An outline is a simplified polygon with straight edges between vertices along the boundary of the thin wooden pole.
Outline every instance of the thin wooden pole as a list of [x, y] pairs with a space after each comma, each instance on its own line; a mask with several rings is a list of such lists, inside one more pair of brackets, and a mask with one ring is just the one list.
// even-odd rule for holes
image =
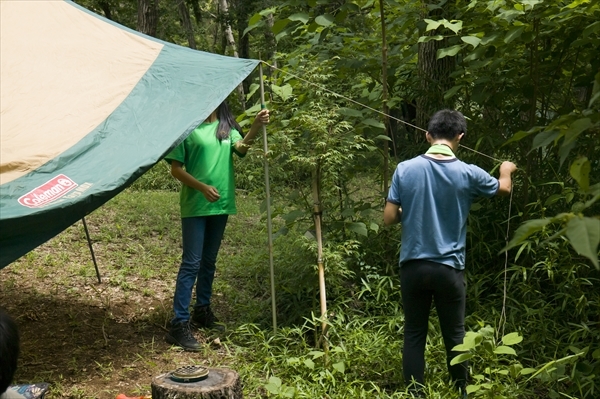
[[[263, 138], [264, 160], [265, 181], [266, 197], [267, 221], [268, 239], [269, 259], [271, 283], [272, 315], [274, 332], [278, 331], [277, 330], [276, 302], [275, 290], [275, 284], [274, 271], [273, 256], [272, 225], [270, 199], [270, 188], [268, 162], [267, 155], [268, 157], [268, 147], [266, 127], [267, 126], [263, 125]], [[262, 63], [259, 63], [260, 85], [261, 109], [265, 109], [264, 90]]]
[[327, 322], [327, 310], [326, 293], [325, 276], [323, 255], [322, 234], [322, 223], [321, 219], [322, 215], [322, 206], [320, 200], [320, 184], [321, 174], [320, 165], [318, 164], [313, 171], [312, 184], [313, 212], [315, 227], [315, 231], [317, 242], [317, 261], [318, 269], [319, 289], [320, 305], [322, 326], [320, 341], [327, 356], [328, 348], [326, 337], [328, 325]]

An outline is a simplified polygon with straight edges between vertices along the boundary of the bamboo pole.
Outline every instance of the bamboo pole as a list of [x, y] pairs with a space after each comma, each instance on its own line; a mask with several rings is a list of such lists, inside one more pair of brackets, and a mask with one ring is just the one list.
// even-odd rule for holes
[[[272, 230], [272, 224], [270, 200], [270, 191], [269, 172], [267, 155], [268, 157], [268, 147], [266, 127], [267, 126], [263, 125], [263, 139], [264, 161], [265, 181], [266, 199], [267, 221], [268, 239], [269, 261], [270, 268], [271, 288], [272, 316], [274, 333], [277, 331], [276, 301], [275, 290], [275, 281], [274, 274], [273, 253]], [[261, 109], [265, 109], [264, 90], [262, 63], [259, 63], [260, 85]]]
[[321, 322], [322, 331], [320, 340], [326, 353], [328, 348], [327, 343], [326, 336], [328, 325], [326, 321], [327, 317], [327, 308], [326, 295], [325, 276], [323, 256], [322, 233], [321, 223], [322, 207], [320, 200], [320, 167], [318, 164], [313, 171], [312, 184], [312, 194], [314, 207], [313, 212], [315, 227], [315, 231], [317, 243], [317, 260], [319, 285], [320, 307], [322, 324]]

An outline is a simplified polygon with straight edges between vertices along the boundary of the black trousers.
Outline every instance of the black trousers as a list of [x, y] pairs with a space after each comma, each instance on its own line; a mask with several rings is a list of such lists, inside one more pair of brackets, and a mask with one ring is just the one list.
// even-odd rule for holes
[[405, 263], [401, 266], [400, 273], [402, 299], [405, 316], [403, 359], [403, 373], [407, 385], [411, 384], [413, 380], [422, 385], [424, 381], [424, 369], [425, 365], [424, 356], [430, 310], [433, 299], [436, 308], [440, 323], [447, 356], [447, 364], [451, 378], [458, 386], [462, 387], [466, 384], [468, 371], [466, 362], [450, 366], [451, 359], [462, 352], [451, 351], [453, 347], [462, 343], [465, 334], [464, 325], [465, 312], [466, 282], [464, 272], [445, 265], [433, 262], [420, 260], [414, 260]]

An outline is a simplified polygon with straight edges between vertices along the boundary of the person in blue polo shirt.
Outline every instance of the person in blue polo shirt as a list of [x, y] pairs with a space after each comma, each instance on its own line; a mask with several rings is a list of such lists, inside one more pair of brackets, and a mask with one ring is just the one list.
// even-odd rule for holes
[[424, 355], [431, 302], [435, 303], [447, 354], [447, 363], [451, 378], [464, 395], [468, 375], [466, 362], [451, 366], [449, 361], [460, 352], [451, 351], [453, 347], [462, 343], [465, 333], [464, 324], [466, 295], [465, 264], [466, 231], [467, 218], [472, 202], [478, 197], [491, 197], [495, 195], [509, 195], [512, 187], [512, 174], [516, 169], [515, 163], [506, 161], [500, 165], [498, 180], [480, 168], [460, 161], [455, 155], [460, 142], [466, 135], [467, 129], [465, 117], [458, 111], [445, 109], [434, 114], [429, 123], [426, 138], [431, 145], [426, 153], [412, 159], [399, 163], [393, 176], [384, 211], [384, 224], [389, 225], [402, 222], [400, 260], [400, 278], [402, 299], [405, 317], [403, 357], [403, 373], [406, 383], [411, 391], [419, 394], [424, 383]]

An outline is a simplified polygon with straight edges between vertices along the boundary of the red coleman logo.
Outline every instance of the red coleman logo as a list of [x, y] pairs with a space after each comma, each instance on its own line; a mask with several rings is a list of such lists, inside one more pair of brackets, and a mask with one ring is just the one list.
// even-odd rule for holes
[[66, 176], [62, 174], [56, 177], [19, 198], [18, 201], [21, 205], [32, 208], [43, 206], [61, 197], [78, 186], [75, 182]]

